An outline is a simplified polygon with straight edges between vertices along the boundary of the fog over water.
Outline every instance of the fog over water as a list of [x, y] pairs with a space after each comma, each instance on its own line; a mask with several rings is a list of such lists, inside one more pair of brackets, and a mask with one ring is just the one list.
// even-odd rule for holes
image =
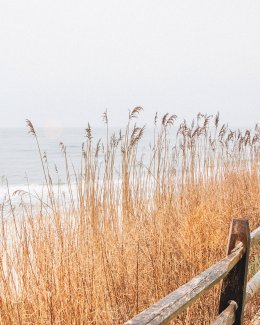
[[[27, 183], [34, 188], [40, 191], [44, 181], [44, 175], [42, 169], [41, 162], [36, 142], [33, 136], [29, 134], [27, 128], [0, 128], [0, 175], [1, 179], [0, 190], [0, 197], [4, 195], [6, 186], [6, 179], [12, 191], [18, 189], [27, 189]], [[66, 181], [64, 155], [62, 151], [60, 143], [62, 142], [66, 147], [71, 170], [73, 165], [77, 174], [80, 170], [82, 152], [82, 145], [86, 140], [86, 133], [84, 128], [48, 128], [50, 129], [38, 128], [37, 134], [41, 149], [42, 154], [46, 153], [51, 174], [53, 178], [53, 184], [56, 185], [59, 178], [61, 184]], [[94, 146], [100, 138], [105, 144], [106, 140], [106, 128], [98, 127], [92, 129], [92, 141]], [[152, 140], [153, 133], [151, 128], [147, 128], [140, 147], [147, 147]], [[119, 128], [111, 128], [109, 131], [110, 136], [114, 133], [119, 134]], [[57, 168], [59, 176], [56, 171]]]
[[[28, 182], [38, 187], [44, 180], [35, 142], [24, 127], [25, 119], [30, 118], [37, 128], [42, 151], [46, 151], [55, 183], [55, 163], [63, 179], [64, 162], [59, 143], [64, 141], [71, 161], [78, 170], [80, 162], [81, 145], [84, 140], [84, 130], [89, 120], [94, 129], [93, 136], [97, 141], [104, 133], [101, 115], [107, 108], [110, 126], [122, 126], [126, 124], [129, 110], [140, 104], [144, 109], [137, 123], [151, 127], [156, 112], [162, 115], [168, 112], [189, 121], [199, 112], [210, 114], [220, 113], [221, 118], [232, 127], [253, 127], [260, 119], [260, 43], [259, 39], [260, 21], [260, 1], [247, 2], [240, 0], [229, 2], [221, 0], [215, 2], [186, 0], [168, 1], [134, 0], [126, 2], [117, 0], [107, 1], [54, 0], [36, 1], [1, 0], [0, 8], [0, 177], [5, 175], [11, 187], [24, 186]], [[147, 146], [152, 137], [147, 127], [143, 143]], [[2, 179], [0, 190], [2, 196], [6, 181]]]
[[[24, 186], [28, 183], [32, 185], [41, 186], [44, 182], [44, 177], [41, 165], [41, 162], [36, 142], [33, 136], [28, 133], [28, 129], [25, 127], [23, 128], [0, 128], [0, 169], [1, 185], [5, 186], [7, 179], [10, 186], [16, 186], [14, 187]], [[70, 166], [74, 166], [77, 173], [80, 169], [82, 150], [82, 145], [86, 140], [86, 133], [84, 128], [41, 128], [37, 129], [37, 134], [41, 148], [42, 154], [46, 153], [54, 184], [58, 182], [58, 176], [55, 169], [58, 169], [61, 183], [65, 182], [65, 169], [64, 156], [61, 149], [60, 143], [62, 142], [66, 147], [68, 155]], [[150, 127], [145, 127], [144, 135], [139, 145], [144, 161], [149, 158], [150, 144], [153, 143], [154, 132], [154, 128]], [[106, 144], [106, 127], [96, 127], [92, 129], [93, 143], [94, 147], [100, 138]], [[174, 142], [176, 135], [176, 125], [169, 130], [169, 136]], [[114, 133], [118, 136], [120, 129], [113, 127], [109, 129], [109, 137]], [[119, 161], [120, 150], [116, 158]], [[241, 126], [241, 130], [246, 129]], [[252, 129], [255, 127], [252, 124]]]
[[104, 0], [90, 1], [72, 0], [46, 0], [42, 1], [0, 0], [0, 127], [22, 127], [26, 118], [30, 119], [38, 126], [44, 126], [56, 122], [64, 126], [85, 126], [89, 120], [93, 126], [103, 126], [100, 115], [108, 108], [111, 125], [118, 126], [124, 125], [128, 110], [140, 104], [145, 109], [141, 117], [144, 123], [152, 124], [152, 118], [156, 111], [162, 113], [169, 112], [183, 118], [189, 119], [199, 112], [211, 114], [219, 111], [224, 120], [235, 126], [243, 124], [247, 126], [259, 121], [260, 103], [260, 42], [259, 38], [260, 22], [260, 1], [234, 1], [182, 0], [168, 1], [144, 0], [140, 1]]
[[[11, 198], [12, 203], [18, 208], [21, 202], [38, 209], [40, 201], [48, 202], [48, 192], [42, 167], [41, 160], [34, 135], [28, 132], [28, 128], [0, 128], [0, 206]], [[41, 155], [47, 157], [47, 163], [43, 157], [45, 169], [47, 165], [51, 177], [52, 189], [55, 196], [60, 197], [69, 205], [70, 200], [70, 193], [68, 185], [71, 184], [74, 199], [77, 200], [77, 193], [76, 177], [84, 173], [84, 160], [82, 155], [83, 143], [86, 143], [86, 129], [82, 128], [63, 128], [54, 127], [50, 128], [37, 128], [36, 131], [41, 151]], [[143, 135], [140, 141], [138, 141], [137, 160], [136, 159], [137, 166], [141, 163], [145, 171], [148, 171], [153, 153], [154, 142], [161, 128], [159, 119], [156, 126], [156, 130], [152, 127], [146, 127]], [[96, 145], [101, 139], [101, 145], [97, 162], [100, 173], [100, 182], [104, 173], [104, 157], [102, 143], [106, 149], [107, 138], [109, 143], [113, 134], [118, 138], [120, 133], [124, 138], [125, 128], [108, 127], [108, 135], [106, 127], [95, 127], [91, 129], [92, 152], [96, 153]], [[182, 135], [177, 137], [179, 127], [182, 120], [178, 120], [175, 124], [167, 128], [167, 145], [169, 149], [173, 153], [175, 149], [180, 153], [176, 157], [169, 155], [167, 159], [174, 159], [168, 162], [173, 163], [176, 176], [176, 181], [180, 183], [182, 172], [182, 159], [181, 148], [183, 144]], [[113, 183], [120, 188], [121, 180], [122, 164], [121, 141], [116, 150], [115, 160], [113, 164]], [[203, 139], [202, 142], [198, 142], [196, 146], [199, 159], [197, 167], [197, 174], [204, 170], [203, 165], [199, 161], [203, 161]], [[222, 122], [216, 131], [212, 119], [207, 130], [213, 137], [217, 136], [222, 128]], [[66, 166], [64, 154], [62, 148], [63, 144], [66, 148], [70, 177], [69, 183], [66, 176]], [[212, 164], [206, 173], [209, 174], [214, 173], [214, 167]], [[136, 119], [131, 123], [130, 134], [135, 126]], [[11, 215], [10, 204], [6, 211], [6, 215]], [[248, 132], [246, 127], [238, 128], [243, 132]], [[254, 124], [250, 129], [254, 133]], [[219, 152], [221, 152], [221, 143], [219, 143]], [[233, 152], [228, 149], [231, 158]], [[202, 123], [197, 119], [198, 126]], [[247, 153], [244, 157], [247, 161]], [[139, 124], [137, 119], [138, 126], [143, 126]], [[228, 133], [232, 131], [227, 129]], [[3, 206], [8, 207], [5, 203]]]

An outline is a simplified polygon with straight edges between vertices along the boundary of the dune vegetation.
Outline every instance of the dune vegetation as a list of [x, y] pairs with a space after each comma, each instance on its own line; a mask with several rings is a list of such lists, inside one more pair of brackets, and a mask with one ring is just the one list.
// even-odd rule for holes
[[[107, 132], [106, 138], [94, 144], [90, 125], [86, 130], [86, 137], [82, 149], [80, 170], [75, 170], [70, 163], [65, 144], [61, 144], [66, 173], [67, 199], [61, 191], [54, 191], [54, 177], [50, 171], [47, 155], [42, 152], [35, 128], [31, 122], [27, 122], [31, 134], [39, 151], [39, 166], [43, 172], [47, 195], [38, 198], [40, 203], [34, 208], [34, 199], [29, 186], [27, 192], [19, 191], [14, 194], [20, 198], [19, 208], [12, 203], [13, 196], [10, 192], [1, 204], [0, 247], [0, 324], [121, 324], [159, 299], [180, 286], [225, 256], [230, 222], [233, 216], [248, 218], [252, 231], [260, 224], [260, 157], [259, 152], [260, 128], [257, 124], [253, 130], [230, 130], [228, 125], [220, 123], [219, 115], [211, 116], [199, 113], [191, 123], [184, 121], [178, 122], [176, 115], [155, 116], [153, 136], [148, 147], [142, 149], [142, 139], [147, 129], [137, 126], [141, 107], [137, 107], [130, 112], [126, 127], [117, 134], [110, 134], [107, 112], [103, 117]], [[172, 324], [209, 324], [218, 312], [219, 286], [215, 286], [197, 302], [180, 315]], [[251, 251], [249, 278], [260, 267], [259, 252], [255, 249]], [[246, 320], [255, 314], [257, 306], [255, 297], [246, 308]]]

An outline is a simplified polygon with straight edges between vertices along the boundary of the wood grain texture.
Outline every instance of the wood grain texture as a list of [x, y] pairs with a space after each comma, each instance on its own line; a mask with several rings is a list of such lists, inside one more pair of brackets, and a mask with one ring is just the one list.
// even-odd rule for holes
[[230, 325], [234, 324], [235, 320], [235, 315], [237, 308], [238, 307], [236, 302], [235, 301], [231, 301], [229, 304], [229, 306], [218, 316], [214, 322], [212, 322], [212, 325]]
[[228, 246], [227, 253], [228, 256], [237, 245], [237, 243], [241, 243], [243, 248], [243, 257], [235, 266], [224, 279], [222, 285], [219, 306], [219, 313], [221, 314], [228, 306], [230, 301], [235, 301], [238, 306], [235, 313], [235, 318], [234, 325], [242, 325], [244, 317], [244, 310], [246, 294], [246, 288], [247, 278], [248, 264], [250, 245], [250, 234], [248, 220], [238, 218], [234, 218], [231, 225], [230, 230]]
[[[228, 247], [227, 257], [223, 259], [185, 284], [133, 318], [125, 323], [125, 325], [144, 325], [148, 324], [152, 325], [167, 324], [174, 318], [195, 301], [206, 291], [223, 279], [223, 283], [222, 290], [228, 290], [224, 299], [222, 300], [223, 306], [220, 314], [212, 324], [217, 325], [242, 324], [242, 318], [244, 306], [256, 293], [260, 287], [260, 271], [252, 277], [246, 286], [246, 281], [248, 262], [249, 247], [257, 244], [260, 240], [260, 226], [250, 234], [247, 220], [234, 218], [231, 225]], [[232, 284], [231, 289], [226, 287], [230, 285], [230, 279], [235, 279], [235, 283], [240, 282], [240, 297], [238, 300], [236, 284]], [[242, 267], [241, 267], [241, 260], [243, 260]], [[233, 296], [235, 299], [228, 298]], [[240, 300], [240, 306], [237, 304]]]
[[251, 247], [255, 245], [260, 242], [260, 227], [257, 228], [251, 233], [250, 238], [251, 236], [251, 241], [250, 243]]
[[[235, 320], [235, 313], [237, 308], [237, 304], [235, 301], [231, 301], [228, 306], [216, 319], [212, 324], [213, 325], [222, 325], [226, 324], [227, 325], [234, 324]], [[251, 298], [259, 291], [260, 287], [260, 271], [257, 272], [251, 279], [247, 284], [246, 291], [246, 299], [245, 303], [248, 303]]]
[[246, 304], [260, 289], [260, 269], [250, 280], [247, 284], [246, 293]]
[[197, 276], [190, 281], [160, 300], [149, 308], [145, 310], [130, 320], [125, 323], [125, 325], [140, 325], [149, 324], [151, 325], [166, 324], [175, 317], [196, 300], [207, 290], [213, 286], [226, 276], [231, 269], [239, 262], [243, 255], [243, 247], [241, 246], [236, 249], [228, 256], [219, 262]]

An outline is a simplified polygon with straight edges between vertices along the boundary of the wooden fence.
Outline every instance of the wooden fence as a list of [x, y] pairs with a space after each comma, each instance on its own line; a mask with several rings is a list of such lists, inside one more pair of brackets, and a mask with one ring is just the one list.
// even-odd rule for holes
[[[233, 324], [238, 325], [243, 324], [244, 312], [245, 305], [256, 293], [260, 287], [260, 269], [247, 284], [248, 263], [250, 247], [257, 245], [260, 241], [260, 226], [250, 234], [248, 222], [246, 219], [234, 218], [231, 223], [227, 253], [226, 257], [194, 278], [189, 282], [180, 287], [176, 290], [163, 298], [147, 309], [140, 313], [130, 320], [125, 323], [125, 325], [152, 325], [167, 324], [208, 290], [223, 279], [221, 290], [219, 305], [219, 314], [216, 320], [212, 324], [216, 325]], [[257, 314], [256, 317], [251, 324], [260, 324]]]

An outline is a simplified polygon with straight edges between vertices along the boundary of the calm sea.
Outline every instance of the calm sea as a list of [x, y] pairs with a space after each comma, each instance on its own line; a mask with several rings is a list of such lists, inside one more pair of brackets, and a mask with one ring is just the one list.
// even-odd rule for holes
[[[0, 128], [0, 204], [7, 191], [7, 180], [10, 190], [11, 195], [15, 190], [27, 190], [27, 182], [33, 191], [40, 191], [44, 182], [44, 177], [41, 165], [40, 157], [37, 148], [35, 138], [29, 133], [27, 128]], [[51, 174], [53, 177], [53, 183], [58, 182], [58, 177], [55, 171], [57, 166], [61, 182], [65, 182], [65, 169], [64, 156], [61, 149], [60, 142], [65, 143], [69, 159], [70, 165], [75, 167], [76, 173], [79, 169], [81, 160], [82, 144], [85, 140], [85, 128], [45, 129], [41, 128], [36, 130], [42, 153], [46, 152]], [[100, 139], [106, 142], [106, 128], [92, 128], [93, 143], [95, 144]], [[152, 129], [146, 129], [144, 138], [141, 143], [143, 147], [149, 144], [153, 136]], [[118, 135], [119, 127], [109, 130], [110, 135], [115, 132]]]
[[[0, 204], [7, 191], [7, 180], [11, 194], [17, 190], [27, 190], [27, 183], [29, 183], [32, 191], [40, 192], [44, 181], [44, 175], [41, 167], [41, 163], [35, 139], [31, 134], [28, 134], [28, 130], [25, 126], [24, 128], [0, 128]], [[70, 164], [75, 167], [76, 173], [79, 169], [81, 160], [82, 144], [85, 140], [85, 128], [77, 128], [49, 129], [39, 128], [37, 133], [42, 153], [46, 152], [54, 186], [58, 181], [58, 176], [54, 169], [57, 167], [61, 181], [65, 183], [65, 169], [64, 156], [61, 149], [60, 142], [64, 143], [66, 146]], [[146, 128], [143, 138], [139, 147], [142, 152], [149, 154], [148, 146], [153, 140], [153, 128]], [[93, 143], [95, 143], [100, 139], [106, 142], [106, 128], [92, 128]], [[110, 136], [114, 132], [118, 135], [119, 128], [109, 129]], [[171, 129], [171, 137], [177, 136], [175, 127]], [[148, 157], [144, 157], [144, 161]]]

